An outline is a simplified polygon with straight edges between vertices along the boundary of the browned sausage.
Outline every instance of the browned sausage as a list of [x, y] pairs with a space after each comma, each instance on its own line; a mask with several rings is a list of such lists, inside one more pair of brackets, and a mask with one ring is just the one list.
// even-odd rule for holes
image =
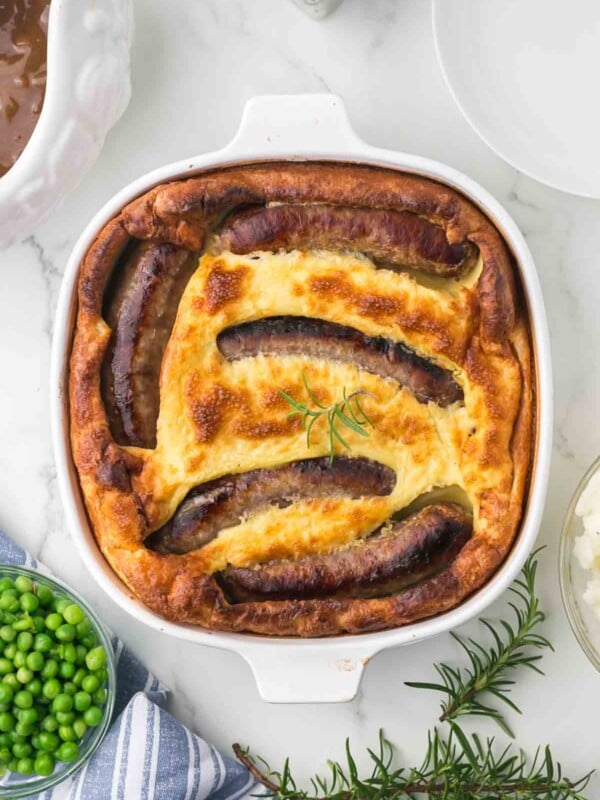
[[475, 262], [476, 248], [468, 242], [450, 243], [441, 227], [416, 214], [406, 211], [340, 207], [319, 204], [295, 205], [282, 204], [245, 210], [232, 215], [225, 223], [219, 234], [217, 247], [240, 255], [259, 250], [321, 249], [359, 251], [378, 262], [398, 268], [418, 268], [436, 274], [456, 277]]
[[282, 355], [299, 354], [316, 358], [356, 364], [359, 368], [394, 380], [409, 389], [422, 404], [432, 400], [443, 407], [463, 399], [462, 389], [455, 381], [451, 372], [418, 355], [402, 343], [381, 337], [371, 337], [353, 328], [326, 321], [301, 317], [284, 316], [267, 318], [230, 327], [219, 334], [217, 344], [220, 351], [228, 360], [237, 360], [260, 355]]
[[313, 555], [295, 561], [289, 560], [276, 561], [254, 568], [228, 568], [216, 576], [221, 587], [231, 602], [301, 599], [328, 597], [354, 597], [369, 598], [392, 594], [439, 572], [451, 563], [472, 534], [472, 519], [460, 506], [453, 504], [438, 504], [429, 506], [403, 520], [384, 527], [368, 538], [348, 548], [325, 555]]
[[156, 446], [156, 424], [159, 408], [159, 376], [163, 353], [172, 329], [180, 299], [189, 278], [198, 263], [197, 255], [171, 244], [158, 244], [143, 241], [137, 245], [114, 277], [105, 301], [104, 316], [113, 332], [103, 367], [103, 395], [114, 437], [119, 444], [134, 445], [150, 448]]
[[239, 524], [245, 514], [271, 503], [284, 508], [300, 498], [342, 496], [354, 498], [389, 495], [393, 489], [396, 478], [394, 471], [379, 463], [362, 458], [336, 457], [331, 464], [327, 458], [312, 459], [290, 463], [282, 466], [226, 476], [196, 488], [190, 492], [169, 522], [146, 539], [146, 545], [157, 552], [182, 554], [201, 547], [217, 536], [220, 530]]

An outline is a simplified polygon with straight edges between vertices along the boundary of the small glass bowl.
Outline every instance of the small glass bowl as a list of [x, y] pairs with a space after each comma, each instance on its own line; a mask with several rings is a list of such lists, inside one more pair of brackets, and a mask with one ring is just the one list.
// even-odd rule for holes
[[600, 458], [598, 458], [585, 473], [576, 489], [567, 511], [562, 530], [559, 551], [559, 580], [563, 604], [571, 627], [579, 644], [593, 665], [600, 671], [600, 620], [592, 608], [583, 598], [591, 574], [582, 568], [574, 552], [575, 539], [583, 533], [583, 521], [575, 512], [579, 500], [593, 475], [600, 469]]
[[81, 768], [96, 750], [107, 732], [112, 717], [116, 693], [116, 666], [113, 649], [109, 635], [96, 614], [82, 598], [60, 581], [28, 568], [4, 565], [0, 565], [0, 578], [7, 577], [14, 579], [21, 575], [28, 577], [36, 584], [48, 586], [53, 592], [63, 596], [80, 606], [88, 617], [98, 638], [106, 653], [107, 687], [107, 695], [103, 718], [98, 726], [88, 729], [80, 746], [79, 758], [73, 762], [57, 762], [55, 770], [50, 776], [22, 775], [15, 773], [8, 773], [0, 779], [0, 800], [23, 798], [38, 794], [55, 787]]

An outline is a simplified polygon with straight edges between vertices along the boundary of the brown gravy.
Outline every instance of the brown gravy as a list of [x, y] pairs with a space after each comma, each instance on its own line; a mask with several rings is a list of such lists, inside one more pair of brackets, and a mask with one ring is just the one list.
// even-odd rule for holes
[[0, 0], [0, 176], [4, 175], [15, 163], [30, 138], [38, 119], [42, 107], [46, 84], [46, 62], [48, 17], [50, 0]]

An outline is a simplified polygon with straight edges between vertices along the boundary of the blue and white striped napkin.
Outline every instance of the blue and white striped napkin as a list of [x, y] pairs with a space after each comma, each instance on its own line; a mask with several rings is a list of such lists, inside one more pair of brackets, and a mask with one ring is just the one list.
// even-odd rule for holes
[[[51, 791], [33, 796], [39, 800], [208, 800], [243, 800], [259, 793], [257, 785], [246, 769], [233, 759], [224, 756], [198, 736], [191, 732], [164, 709], [168, 690], [128, 649], [117, 637], [113, 641], [117, 663], [118, 688], [112, 725], [96, 752], [80, 771]], [[0, 564], [25, 566], [49, 574], [47, 570], [5, 534], [0, 531]]]

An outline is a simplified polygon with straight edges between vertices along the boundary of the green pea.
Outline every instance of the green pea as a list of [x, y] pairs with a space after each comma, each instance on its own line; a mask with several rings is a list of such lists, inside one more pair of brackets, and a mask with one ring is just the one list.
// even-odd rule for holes
[[44, 657], [40, 652], [34, 651], [28, 654], [26, 658], [26, 666], [31, 670], [35, 672], [41, 671], [44, 665]]
[[84, 691], [78, 691], [74, 696], [74, 706], [77, 711], [82, 712], [86, 711], [91, 705], [92, 698], [88, 692]]
[[42, 693], [42, 682], [38, 677], [34, 677], [28, 684], [28, 689], [35, 699], [41, 697]]
[[70, 741], [66, 741], [61, 744], [56, 753], [56, 757], [61, 761], [68, 762], [73, 762], [79, 757], [79, 746], [74, 742]]
[[69, 604], [62, 613], [67, 623], [74, 625], [78, 625], [84, 620], [85, 616], [83, 611], [78, 605], [74, 604]]
[[71, 601], [63, 597], [56, 597], [54, 600], [54, 608], [56, 612], [62, 615], [64, 614], [64, 610], [70, 605], [71, 605]]
[[0, 579], [0, 593], [14, 589], [14, 583], [12, 579], [7, 576]]
[[101, 686], [107, 682], [108, 678], [108, 672], [104, 667], [95, 671], [94, 673], [98, 680]]
[[61, 615], [57, 613], [51, 613], [46, 617], [45, 622], [46, 628], [51, 631], [56, 631], [63, 623], [63, 619]]
[[15, 631], [29, 631], [35, 628], [35, 626], [32, 618], [27, 614], [26, 616], [22, 617], [13, 623], [13, 627]]
[[0, 703], [10, 703], [13, 698], [14, 693], [11, 687], [6, 683], [3, 680], [0, 684]]
[[31, 738], [31, 743], [34, 750], [38, 750], [40, 749], [39, 740], [39, 735], [35, 734], [33, 734]]
[[32, 774], [35, 770], [34, 761], [31, 757], [27, 757], [23, 758], [20, 758], [17, 765], [17, 772], [23, 775], [28, 775]]
[[25, 690], [22, 690], [17, 692], [14, 696], [14, 705], [21, 709], [30, 709], [33, 704], [33, 697], [29, 691]]
[[15, 725], [15, 730], [11, 731], [9, 734], [11, 741], [11, 745], [17, 743], [25, 743], [27, 740], [27, 736], [17, 731]]
[[83, 645], [79, 644], [76, 647], [77, 657], [76, 661], [77, 665], [83, 665], [85, 662], [85, 658], [88, 651]]
[[54, 596], [52, 591], [49, 587], [42, 585], [38, 585], [36, 590], [37, 592], [37, 596], [42, 606], [46, 606], [50, 605], [52, 601]]
[[16, 673], [10, 673], [2, 676], [2, 682], [10, 687], [14, 691], [19, 689], [20, 685], [16, 677]]
[[26, 684], [30, 682], [33, 678], [33, 672], [26, 667], [22, 667], [17, 670], [16, 676], [18, 681], [22, 684]]
[[97, 690], [100, 686], [98, 679], [95, 675], [90, 675], [88, 674], [82, 681], [81, 685], [83, 690], [91, 694]]
[[42, 721], [41, 726], [44, 731], [55, 732], [58, 728], [58, 722], [54, 715], [49, 714]]
[[100, 688], [94, 692], [93, 697], [93, 701], [95, 705], [102, 706], [106, 702], [107, 694], [107, 690], [104, 688]]
[[20, 604], [16, 595], [16, 593], [6, 592], [0, 596], [0, 610], [6, 611], [13, 612], [20, 608]]
[[92, 626], [90, 621], [86, 616], [82, 621], [76, 624], [77, 636], [81, 639], [87, 635], [92, 631]]
[[12, 751], [7, 747], [2, 747], [0, 750], [0, 763], [7, 764], [12, 757]]
[[38, 721], [38, 713], [36, 709], [32, 707], [28, 708], [24, 708], [20, 709], [17, 713], [18, 721], [28, 725], [32, 725]]
[[82, 645], [89, 651], [97, 645], [97, 637], [92, 632], [84, 637], [81, 641]]
[[32, 734], [34, 726], [32, 724], [17, 722], [15, 726], [15, 732], [19, 735], [24, 737], [24, 742]]
[[44, 617], [38, 614], [33, 617], [33, 623], [35, 632], [38, 633], [45, 631], [45, 621]]
[[23, 758], [28, 756], [32, 753], [32, 749], [31, 745], [26, 743], [21, 744], [17, 743], [13, 745], [12, 751], [14, 756], [18, 758]]
[[53, 648], [53, 644], [52, 639], [48, 634], [44, 633], [37, 633], [34, 638], [33, 649], [38, 652], [43, 653], [48, 653]]
[[0, 733], [0, 748], [7, 748], [12, 746], [12, 742], [10, 738], [10, 735], [6, 733]]
[[83, 738], [88, 728], [84, 720], [80, 717], [75, 720], [72, 724], [73, 729], [80, 740]]
[[76, 671], [76, 665], [66, 661], [61, 661], [59, 668], [59, 673], [61, 677], [67, 680], [71, 680], [74, 676]]
[[52, 710], [55, 712], [67, 712], [72, 710], [73, 706], [73, 699], [70, 695], [63, 693], [59, 693], [54, 699], [52, 705]]
[[33, 590], [33, 582], [29, 578], [25, 576], [19, 575], [15, 580], [14, 584], [17, 591], [22, 594], [25, 593], [31, 593]]
[[86, 670], [82, 668], [78, 668], [76, 672], [72, 679], [73, 683], [77, 686], [81, 686], [83, 680], [87, 674]]
[[106, 660], [106, 655], [103, 647], [99, 646], [89, 651], [86, 657], [86, 665], [90, 671], [94, 671], [104, 667]]
[[83, 713], [83, 719], [86, 724], [90, 727], [95, 727], [101, 722], [103, 714], [101, 709], [97, 706], [92, 706]]
[[60, 682], [56, 679], [50, 679], [44, 683], [42, 689], [42, 693], [45, 698], [49, 700], [53, 700], [60, 694], [62, 687]]
[[60, 744], [60, 740], [56, 733], [47, 731], [42, 731], [39, 736], [40, 744], [40, 749], [52, 753], [58, 748]]
[[77, 658], [77, 648], [72, 642], [68, 642], [62, 645], [63, 649], [62, 656], [63, 660], [72, 664], [76, 664]]
[[27, 631], [22, 631], [24, 632], [19, 633], [16, 640], [18, 650], [25, 652], [31, 650], [34, 642], [34, 638], [31, 632]]
[[14, 730], [15, 724], [15, 720], [13, 716], [8, 712], [0, 712], [0, 731], [6, 733]]
[[11, 643], [6, 645], [4, 649], [4, 657], [8, 659], [13, 659], [17, 651], [16, 642]]
[[15, 667], [19, 668], [25, 666], [26, 662], [26, 656], [23, 651], [17, 650], [13, 659], [13, 663]]
[[64, 712], [57, 711], [55, 714], [57, 721], [59, 725], [71, 725], [74, 721], [76, 719], [76, 715], [74, 711]]
[[58, 662], [54, 659], [47, 659], [41, 672], [41, 676], [46, 679], [53, 678], [57, 676], [59, 672], [59, 666]]
[[0, 657], [0, 675], [6, 675], [12, 672], [13, 668], [12, 662], [5, 658]]
[[39, 600], [36, 595], [31, 592], [26, 592], [21, 595], [20, 600], [20, 604], [22, 609], [28, 613], [32, 613], [36, 611], [39, 607]]
[[63, 693], [73, 696], [77, 693], [77, 686], [71, 681], [66, 681], [63, 685]]
[[53, 756], [49, 753], [39, 753], [36, 758], [34, 764], [34, 768], [36, 773], [41, 776], [48, 776], [53, 773], [55, 766], [55, 762]]
[[61, 740], [65, 742], [73, 742], [77, 741], [77, 737], [73, 728], [70, 724], [68, 725], [59, 725], [58, 731], [58, 735]]
[[0, 639], [5, 642], [9, 643], [13, 641], [16, 637], [17, 633], [11, 625], [3, 625], [0, 629]]
[[55, 630], [55, 635], [58, 640], [62, 642], [72, 642], [76, 635], [76, 631], [74, 626], [65, 622], [64, 624], [60, 625], [56, 631]]

